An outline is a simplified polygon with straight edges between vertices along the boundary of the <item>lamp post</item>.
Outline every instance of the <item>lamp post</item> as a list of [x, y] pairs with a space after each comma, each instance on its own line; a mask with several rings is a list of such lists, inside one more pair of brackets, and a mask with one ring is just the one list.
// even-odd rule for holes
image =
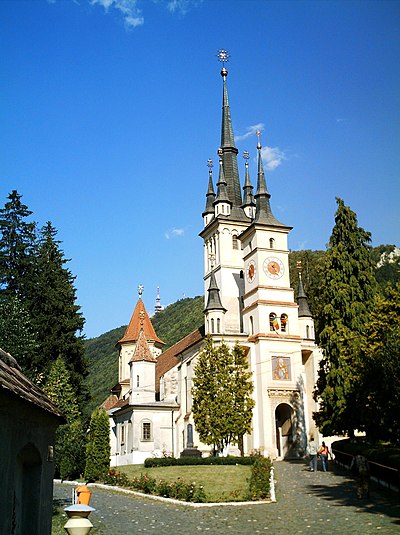
[[75, 504], [64, 509], [68, 516], [68, 520], [64, 527], [64, 528], [69, 535], [87, 535], [90, 531], [92, 529], [93, 525], [88, 518], [90, 513], [96, 509], [88, 505], [80, 504]]

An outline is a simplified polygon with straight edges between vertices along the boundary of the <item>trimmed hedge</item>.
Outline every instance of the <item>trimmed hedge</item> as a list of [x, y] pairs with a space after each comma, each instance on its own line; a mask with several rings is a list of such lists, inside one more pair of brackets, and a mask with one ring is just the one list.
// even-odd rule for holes
[[156, 458], [149, 458], [145, 459], [144, 466], [146, 468], [173, 466], [198, 465], [247, 465], [245, 466], [253, 465], [257, 457], [236, 457], [232, 456], [224, 457], [215, 457], [211, 456], [204, 458], [183, 457], [179, 458], [168, 457]]

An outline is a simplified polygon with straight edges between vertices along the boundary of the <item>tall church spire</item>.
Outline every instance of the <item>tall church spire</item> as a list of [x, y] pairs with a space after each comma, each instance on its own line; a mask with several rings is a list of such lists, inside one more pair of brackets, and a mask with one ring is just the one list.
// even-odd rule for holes
[[255, 222], [275, 226], [285, 226], [273, 216], [270, 205], [270, 198], [271, 196], [267, 189], [263, 166], [261, 152], [261, 148], [260, 138], [261, 132], [257, 131], [258, 141], [257, 147], [258, 151], [258, 170], [257, 191], [255, 195], [256, 203], [256, 209]]
[[238, 171], [237, 160], [238, 149], [235, 147], [231, 117], [228, 95], [227, 84], [226, 83], [228, 72], [224, 65], [229, 60], [229, 55], [226, 50], [220, 50], [218, 54], [218, 58], [223, 64], [221, 71], [221, 75], [223, 79], [222, 125], [221, 128], [221, 142], [222, 156], [224, 171], [227, 187], [227, 193], [232, 205], [230, 219], [236, 219], [240, 221], [247, 219], [242, 208], [242, 199], [239, 175]]

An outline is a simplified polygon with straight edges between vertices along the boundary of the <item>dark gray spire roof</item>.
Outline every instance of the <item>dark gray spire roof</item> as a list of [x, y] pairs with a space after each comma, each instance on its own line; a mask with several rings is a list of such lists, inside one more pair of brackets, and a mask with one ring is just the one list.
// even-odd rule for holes
[[203, 217], [208, 214], [214, 214], [215, 211], [213, 205], [216, 196], [214, 190], [212, 176], [212, 169], [210, 166], [209, 173], [209, 177], [208, 188], [206, 196], [206, 205], [205, 209], [203, 213]]
[[248, 162], [246, 159], [245, 166], [245, 183], [243, 189], [244, 192], [243, 201], [242, 207], [253, 206], [256, 204], [254, 199], [253, 192], [253, 187], [251, 183], [250, 178], [248, 166]]
[[258, 152], [258, 172], [257, 191], [255, 195], [256, 205], [255, 223], [261, 223], [274, 226], [286, 227], [273, 216], [270, 205], [270, 198], [271, 196], [267, 189], [264, 173], [261, 154], [261, 145], [259, 141], [257, 146]]
[[301, 272], [299, 272], [299, 282], [297, 300], [299, 306], [298, 313], [298, 317], [312, 317], [311, 311], [310, 311], [306, 295], [304, 289], [302, 281]]
[[215, 205], [216, 203], [221, 202], [230, 203], [232, 206], [232, 203], [228, 195], [227, 186], [226, 180], [224, 174], [223, 164], [222, 157], [219, 161], [220, 168], [219, 173], [219, 180], [217, 184], [217, 195], [215, 200], [213, 204]]
[[210, 283], [208, 290], [208, 298], [206, 307], [204, 311], [205, 312], [213, 310], [222, 310], [225, 314], [226, 310], [221, 303], [220, 295], [220, 291], [217, 284], [214, 272], [211, 272]]
[[222, 115], [221, 141], [222, 157], [227, 188], [227, 193], [229, 198], [232, 203], [232, 207], [229, 219], [244, 221], [248, 221], [242, 207], [242, 199], [239, 175], [238, 171], [237, 160], [238, 149], [235, 147], [230, 110], [227, 87], [226, 80], [228, 72], [224, 66], [221, 71], [221, 75], [223, 79], [223, 92]]

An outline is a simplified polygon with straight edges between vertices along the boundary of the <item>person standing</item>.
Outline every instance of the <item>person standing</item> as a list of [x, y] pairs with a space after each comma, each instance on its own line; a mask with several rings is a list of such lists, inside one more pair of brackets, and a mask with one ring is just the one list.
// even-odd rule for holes
[[308, 444], [307, 448], [307, 452], [309, 459], [309, 467], [311, 472], [317, 471], [317, 459], [318, 451], [317, 444], [315, 443], [313, 435], [310, 436], [310, 441]]
[[322, 444], [318, 451], [318, 455], [320, 456], [322, 467], [322, 469], [325, 473], [328, 469], [328, 457], [330, 453], [329, 450], [324, 441], [322, 441]]

